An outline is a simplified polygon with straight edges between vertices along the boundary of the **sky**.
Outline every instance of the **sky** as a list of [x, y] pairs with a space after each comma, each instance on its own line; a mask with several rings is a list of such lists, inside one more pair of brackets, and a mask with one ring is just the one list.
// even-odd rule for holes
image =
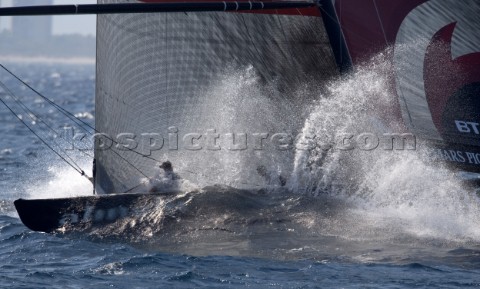
[[[60, 34], [69, 34], [78, 33], [84, 35], [95, 35], [96, 25], [96, 15], [70, 15], [68, 16], [53, 16], [53, 34], [59, 35]], [[71, 4], [95, 4], [97, 0], [54, 0], [54, 4], [58, 5]], [[9, 17], [0, 17], [0, 29], [10, 29], [11, 18]], [[11, 0], [0, 0], [3, 7], [4, 6], [11, 6]]]
[[[66, 34], [77, 33], [85, 35], [95, 35], [96, 23], [96, 15], [72, 15], [70, 16], [55, 16], [53, 19], [53, 34]], [[60, 5], [61, 4], [95, 4], [97, 0], [54, 0], [54, 4]]]

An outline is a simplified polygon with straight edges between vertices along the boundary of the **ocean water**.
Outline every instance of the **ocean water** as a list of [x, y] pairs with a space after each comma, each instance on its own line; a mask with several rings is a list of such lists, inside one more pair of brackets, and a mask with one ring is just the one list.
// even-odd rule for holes
[[[138, 228], [134, 230], [124, 230], [116, 224], [75, 234], [55, 235], [33, 232], [22, 225], [13, 207], [13, 201], [18, 198], [50, 198], [91, 194], [92, 189], [88, 181], [64, 163], [24, 127], [2, 104], [0, 108], [0, 232], [0, 287], [5, 288], [249, 288], [439, 288], [480, 287], [480, 203], [475, 193], [461, 187], [453, 172], [438, 165], [431, 165], [417, 152], [406, 151], [350, 152], [301, 151], [296, 156], [294, 173], [287, 183], [288, 190], [270, 190], [260, 193], [240, 193], [228, 195], [192, 194], [154, 204], [134, 220]], [[394, 100], [387, 92], [381, 58], [374, 69], [361, 69], [350, 77], [330, 83], [327, 96], [312, 105], [310, 116], [305, 122], [304, 130], [318, 135], [333, 130], [342, 131], [361, 130], [375, 123], [377, 132], [385, 127], [364, 113], [365, 109], [386, 110], [371, 106], [372, 97], [376, 103], [388, 104]], [[85, 121], [93, 124], [95, 66], [82, 64], [6, 63], [9, 69], [57, 103]], [[4, 71], [0, 71], [0, 80], [42, 120], [24, 113], [11, 97], [0, 95], [30, 125], [51, 143], [61, 141], [61, 131], [71, 123], [43, 100], [30, 92]], [[89, 174], [91, 167], [91, 157], [74, 153], [71, 158]], [[53, 130], [46, 128], [41, 120], [48, 122]]]

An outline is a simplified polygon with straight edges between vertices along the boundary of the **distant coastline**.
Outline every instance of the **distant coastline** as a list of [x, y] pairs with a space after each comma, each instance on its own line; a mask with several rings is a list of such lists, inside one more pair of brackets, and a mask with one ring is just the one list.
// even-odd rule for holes
[[25, 63], [25, 64], [29, 63], [50, 64], [48, 63], [55, 64], [64, 64], [85, 65], [95, 65], [96, 61], [95, 57], [61, 57], [39, 56], [12, 55], [0, 55], [0, 63]]
[[86, 36], [78, 34], [62, 35], [53, 35], [41, 40], [36, 40], [26, 37], [22, 37], [5, 30], [0, 33], [0, 58], [3, 61], [28, 62], [66, 62], [86, 64], [95, 63], [96, 45], [96, 41], [95, 36], [91, 35]]

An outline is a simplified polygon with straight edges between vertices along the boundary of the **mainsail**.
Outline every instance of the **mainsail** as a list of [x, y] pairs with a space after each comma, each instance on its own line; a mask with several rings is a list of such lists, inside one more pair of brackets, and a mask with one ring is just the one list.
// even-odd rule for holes
[[[154, 175], [158, 168], [158, 162], [169, 160], [182, 177], [202, 186], [221, 183], [238, 187], [262, 186], [264, 181], [258, 173], [260, 167], [279, 175], [289, 173], [293, 164], [294, 150], [283, 147], [301, 127], [309, 98], [303, 88], [307, 82], [321, 84], [339, 73], [318, 7], [306, 9], [293, 9], [285, 13], [280, 10], [267, 13], [228, 13], [223, 12], [99, 15], [97, 22], [97, 77], [96, 100], [96, 129], [114, 139], [125, 144], [125, 136], [139, 145], [125, 149], [114, 144], [105, 150], [101, 141], [95, 145], [97, 187], [107, 193], [122, 192], [138, 185], [142, 177]], [[103, 4], [122, 1], [98, 1]], [[217, 133], [219, 137], [212, 143]]]

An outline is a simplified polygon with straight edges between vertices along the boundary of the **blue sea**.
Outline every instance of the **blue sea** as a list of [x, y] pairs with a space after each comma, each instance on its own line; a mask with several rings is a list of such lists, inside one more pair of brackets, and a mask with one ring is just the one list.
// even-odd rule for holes
[[[6, 107], [0, 104], [0, 288], [301, 288], [449, 288], [480, 287], [480, 206], [477, 195], [461, 188], [448, 169], [426, 166], [421, 160], [409, 157], [391, 158], [381, 164], [376, 163], [363, 180], [357, 194], [343, 194], [336, 190], [323, 194], [261, 195], [262, 206], [252, 214], [252, 206], [245, 210], [231, 207], [238, 199], [213, 200], [207, 196], [190, 200], [199, 207], [182, 206], [182, 219], [167, 225], [165, 234], [152, 241], [119, 234], [114, 228], [89, 234], [47, 234], [30, 231], [20, 222], [12, 202], [19, 198], [52, 198], [92, 194], [89, 182], [68, 166], [29, 131]], [[38, 63], [5, 63], [7, 67], [30, 85], [61, 106], [93, 126], [94, 120], [95, 66], [86, 64]], [[0, 71], [0, 80], [36, 115], [52, 124], [52, 128], [60, 134], [70, 123], [44, 100], [27, 89], [5, 71]], [[60, 137], [40, 124], [39, 119], [22, 111], [16, 102], [3, 91], [1, 96], [24, 121], [51, 143]], [[90, 157], [76, 155], [74, 160], [90, 174], [92, 161]], [[342, 176], [347, 168], [340, 169], [330, 165], [327, 174]], [[342, 187], [348, 187], [351, 179], [343, 178]], [[369, 79], [358, 77], [363, 84]], [[107, 235], [115, 233], [115, 239]]]

